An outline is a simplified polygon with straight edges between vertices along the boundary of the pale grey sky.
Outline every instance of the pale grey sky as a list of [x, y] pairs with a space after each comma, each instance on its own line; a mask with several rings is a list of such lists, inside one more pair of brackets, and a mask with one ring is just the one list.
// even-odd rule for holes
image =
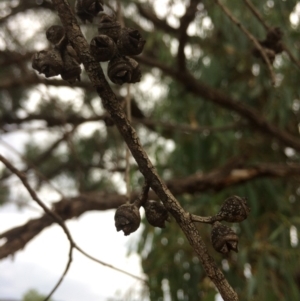
[[[14, 257], [0, 261], [0, 299], [8, 298], [19, 299], [28, 290], [33, 288], [44, 294], [50, 292], [64, 270], [68, 257], [68, 243], [62, 230], [56, 225], [45, 230], [28, 244], [25, 249], [16, 253]], [[140, 230], [126, 237], [120, 232], [116, 232], [114, 224], [114, 211], [88, 213], [77, 220], [66, 222], [77, 244], [94, 257], [134, 274], [142, 276], [138, 255], [127, 256], [127, 245], [140, 236]], [[75, 251], [72, 265], [65, 279], [52, 299], [59, 301], [80, 301], [84, 300], [95, 301], [103, 301], [116, 296], [115, 300], [122, 300], [121, 296], [131, 290], [139, 290], [140, 286], [139, 281], [91, 261]], [[0, 232], [22, 224], [27, 220], [39, 215], [35, 212], [30, 210], [19, 211], [12, 205], [0, 207]]]

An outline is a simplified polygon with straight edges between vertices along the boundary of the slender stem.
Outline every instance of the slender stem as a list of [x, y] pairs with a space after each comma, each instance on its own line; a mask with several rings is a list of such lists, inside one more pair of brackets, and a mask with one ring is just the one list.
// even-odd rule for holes
[[222, 217], [215, 215], [217, 216], [210, 216], [204, 217], [191, 214], [191, 220], [194, 222], [205, 223], [212, 224], [217, 221], [221, 221], [222, 219]]
[[54, 293], [60, 285], [64, 279], [66, 275], [70, 268], [72, 262], [73, 256], [72, 257], [73, 253], [74, 245], [72, 244], [70, 244], [69, 257], [69, 258], [64, 271], [62, 275], [55, 286], [54, 287], [48, 295], [44, 300], [45, 301], [49, 300]]
[[[125, 172], [126, 190], [126, 194], [127, 200], [129, 203], [131, 193], [130, 176], [130, 151], [127, 145], [126, 147], [126, 168]], [[132, 117], [131, 116], [131, 99], [130, 88], [130, 84], [128, 84], [127, 87], [127, 95], [125, 100], [126, 102], [126, 111], [129, 122], [131, 122]]]
[[250, 0], [244, 0], [245, 3], [250, 10], [261, 23], [267, 31], [271, 29], [271, 28], [265, 21], [260, 13], [253, 4]]
[[215, 3], [220, 6], [220, 7], [223, 11], [234, 24], [241, 29], [242, 32], [247, 36], [250, 41], [252, 41], [256, 48], [258, 49], [267, 65], [270, 74], [271, 80], [272, 85], [275, 86], [276, 82], [276, 79], [274, 71], [271, 63], [268, 56], [267, 56], [266, 52], [257, 39], [245, 28], [237, 18], [235, 18], [228, 8], [224, 5], [218, 0], [215, 0]]
[[91, 260], [97, 263], [112, 269], [114, 270], [122, 273], [136, 279], [145, 283], [147, 283], [147, 279], [146, 281], [145, 279], [130, 273], [124, 270], [118, 268], [114, 266], [104, 262], [94, 257], [87, 253], [79, 247], [77, 246], [75, 246], [76, 249], [85, 256]]
[[139, 209], [147, 200], [148, 198], [148, 195], [150, 187], [147, 181], [146, 181], [143, 186], [142, 191], [142, 192], [138, 198], [134, 203]]

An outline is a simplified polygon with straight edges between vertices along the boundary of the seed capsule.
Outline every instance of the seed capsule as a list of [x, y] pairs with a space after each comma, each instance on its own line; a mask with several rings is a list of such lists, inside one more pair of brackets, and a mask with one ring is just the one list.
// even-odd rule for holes
[[142, 37], [138, 30], [130, 28], [123, 28], [121, 32], [121, 34], [117, 42], [117, 45], [119, 53], [123, 55], [129, 55], [129, 56], [133, 55], [137, 55], [141, 53], [143, 49], [146, 42]]
[[169, 221], [169, 217], [168, 212], [165, 207], [161, 201], [147, 200], [143, 206], [145, 210], [145, 213], [147, 220], [152, 226], [161, 228], [165, 228], [165, 221]]
[[[61, 73], [61, 77], [65, 80], [72, 84], [76, 81], [80, 81], [81, 68], [78, 61], [75, 50], [69, 45], [63, 50], [62, 54], [62, 58], [64, 63], [63, 69]], [[72, 49], [74, 51], [74, 55], [72, 51]]]
[[54, 25], [50, 27], [49, 27], [46, 32], [46, 37], [48, 41], [54, 45], [59, 45], [63, 39], [66, 39], [65, 32], [64, 28], [62, 26], [58, 25]]
[[135, 83], [140, 81], [141, 77], [141, 73], [138, 62], [133, 59], [129, 57], [115, 57], [109, 62], [108, 67], [108, 76], [113, 83], [121, 85], [125, 83]]
[[63, 62], [62, 58], [59, 51], [55, 49], [51, 49], [53, 50], [46, 50], [40, 51], [34, 54], [32, 60], [32, 68], [36, 70], [40, 73], [43, 73], [47, 78], [50, 77], [58, 75], [62, 72], [64, 63]]
[[101, 35], [106, 35], [113, 39], [116, 43], [121, 33], [121, 24], [112, 17], [106, 14], [102, 14], [104, 15], [101, 15], [98, 26], [98, 33]]
[[232, 250], [236, 252], [238, 252], [238, 237], [234, 231], [229, 227], [225, 225], [224, 225], [217, 221], [213, 225], [211, 233], [211, 241], [213, 246], [216, 251], [226, 255]]
[[227, 198], [221, 208], [217, 216], [222, 217], [222, 221], [223, 220], [227, 222], [240, 222], [246, 219], [250, 212], [250, 208], [247, 203], [245, 198], [244, 198], [237, 196], [232, 196], [228, 198]]
[[114, 220], [115, 218], [115, 224], [117, 231], [123, 231], [125, 236], [126, 236], [136, 231], [139, 227], [141, 220], [139, 209], [138, 207], [132, 204], [123, 204], [116, 210]]
[[116, 55], [117, 51], [117, 47], [114, 41], [109, 36], [105, 35], [98, 35], [91, 40], [90, 45], [90, 49], [91, 53], [98, 62], [101, 62], [108, 61], [114, 57]]

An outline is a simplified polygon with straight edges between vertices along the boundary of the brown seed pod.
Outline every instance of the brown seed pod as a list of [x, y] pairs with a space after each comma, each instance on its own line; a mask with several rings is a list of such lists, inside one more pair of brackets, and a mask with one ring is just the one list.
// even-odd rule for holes
[[[283, 33], [279, 27], [273, 27], [268, 30], [267, 35], [265, 40], [261, 41], [259, 41], [260, 45], [263, 47], [265, 52], [271, 63], [273, 63], [275, 59], [276, 54], [282, 53], [284, 49], [282, 41]], [[260, 51], [256, 48], [252, 51], [255, 57], [262, 57], [262, 55]]]
[[117, 231], [123, 231], [125, 236], [126, 236], [136, 231], [139, 227], [141, 220], [139, 209], [138, 207], [132, 204], [123, 204], [116, 210], [114, 220], [115, 218], [115, 224]]
[[213, 246], [216, 251], [226, 255], [232, 250], [236, 252], [238, 252], [238, 237], [234, 231], [229, 227], [225, 225], [224, 225], [217, 221], [213, 224], [211, 234], [211, 241]]
[[228, 198], [227, 198], [223, 204], [217, 216], [222, 217], [222, 221], [223, 220], [227, 222], [240, 222], [246, 219], [250, 212], [250, 208], [247, 203], [246, 198], [244, 198], [237, 196], [232, 196]]
[[55, 49], [50, 49], [52, 50], [45, 50], [38, 52], [33, 55], [32, 62], [32, 68], [36, 70], [40, 73], [43, 73], [47, 78], [50, 77], [58, 75], [62, 72], [64, 64], [61, 56], [59, 51]]
[[117, 51], [117, 47], [114, 41], [109, 36], [105, 35], [98, 35], [91, 40], [90, 45], [90, 49], [91, 53], [98, 62], [101, 62], [108, 61], [114, 57], [116, 55]]
[[64, 28], [62, 26], [58, 25], [52, 25], [54, 26], [49, 27], [46, 32], [46, 36], [47, 40], [53, 44], [55, 46], [60, 44], [64, 38], [65, 39], [66, 39], [65, 32]]
[[268, 30], [266, 39], [263, 43], [262, 45], [267, 48], [269, 48], [275, 51], [275, 53], [278, 53], [283, 51], [282, 47], [279, 46], [282, 46], [281, 40], [282, 42], [283, 33], [279, 27], [273, 27]]
[[103, 1], [99, 0], [76, 0], [75, 6], [75, 10], [76, 14], [82, 21], [84, 23], [88, 20], [91, 24], [93, 22], [93, 18], [97, 16], [100, 11], [103, 11]]
[[112, 17], [106, 14], [102, 14], [104, 15], [101, 15], [98, 26], [98, 33], [101, 35], [106, 35], [113, 39], [116, 43], [121, 33], [121, 24]]
[[135, 83], [140, 81], [141, 77], [141, 73], [138, 62], [137, 62], [133, 59], [129, 57], [115, 57], [109, 62], [108, 67], [108, 76], [113, 83], [121, 85], [125, 83]]
[[117, 46], [120, 54], [125, 55], [137, 55], [141, 53], [143, 49], [146, 42], [142, 37], [139, 31], [135, 29], [129, 28], [123, 28], [121, 32], [121, 34], [117, 42]]
[[[61, 77], [65, 80], [72, 84], [77, 80], [80, 81], [81, 68], [78, 61], [77, 60], [73, 55], [69, 45], [68, 45], [64, 51], [63, 52], [62, 57], [64, 65], [63, 64], [63, 69], [61, 73]], [[72, 48], [74, 52], [76, 51]]]
[[147, 200], [144, 204], [143, 206], [145, 210], [145, 214], [148, 222], [149, 222], [149, 224], [155, 227], [165, 228], [165, 222], [170, 220], [168, 213], [168, 212], [165, 207], [161, 201]]
[[55, 46], [55, 48], [61, 52], [63, 58], [64, 54], [66, 50], [70, 56], [71, 56], [80, 64], [81, 62], [76, 52], [69, 42], [69, 41], [65, 33], [65, 31], [63, 27], [59, 25], [54, 25], [47, 29], [46, 34], [47, 39]]

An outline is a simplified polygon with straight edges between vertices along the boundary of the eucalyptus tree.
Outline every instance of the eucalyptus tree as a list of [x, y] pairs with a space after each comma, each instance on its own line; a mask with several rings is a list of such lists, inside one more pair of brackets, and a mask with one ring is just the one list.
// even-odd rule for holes
[[[58, 192], [62, 200], [53, 203], [53, 209], [39, 218], [0, 234], [6, 241], [0, 248], [0, 259], [19, 251], [45, 228], [56, 222], [61, 223], [91, 210], [120, 209], [116, 215], [116, 228], [129, 235], [140, 226], [140, 207], [144, 206], [146, 214], [142, 215], [143, 233], [138, 243], [130, 249], [140, 254], [150, 300], [214, 300], [219, 289], [224, 300], [298, 300], [300, 296], [300, 277], [298, 231], [300, 202], [299, 125], [300, 94], [298, 85], [300, 62], [299, 56], [300, 6], [297, 1], [217, 1], [198, 0], [182, 1], [61, 1], [2, 1], [0, 69], [0, 115], [1, 131], [4, 138], [20, 132], [31, 135], [18, 159], [1, 158], [6, 165], [1, 171], [1, 204], [7, 203], [14, 192], [12, 182], [17, 176], [32, 188], [31, 197], [43, 204], [33, 193], [46, 189]], [[238, 208], [247, 213], [241, 220], [223, 215], [228, 200], [237, 200]], [[227, 240], [211, 235], [217, 227], [224, 227]], [[24, 206], [30, 201], [25, 194], [19, 205]], [[77, 246], [64, 228], [70, 242], [71, 249]], [[135, 222], [128, 227], [128, 220], [132, 215]], [[53, 25], [60, 31], [51, 36]], [[128, 41], [136, 47], [128, 52]], [[151, 210], [163, 220], [157, 221]], [[46, 143], [39, 143], [42, 136]], [[126, 185], [121, 180], [125, 175]], [[19, 169], [13, 169], [18, 162]]]

